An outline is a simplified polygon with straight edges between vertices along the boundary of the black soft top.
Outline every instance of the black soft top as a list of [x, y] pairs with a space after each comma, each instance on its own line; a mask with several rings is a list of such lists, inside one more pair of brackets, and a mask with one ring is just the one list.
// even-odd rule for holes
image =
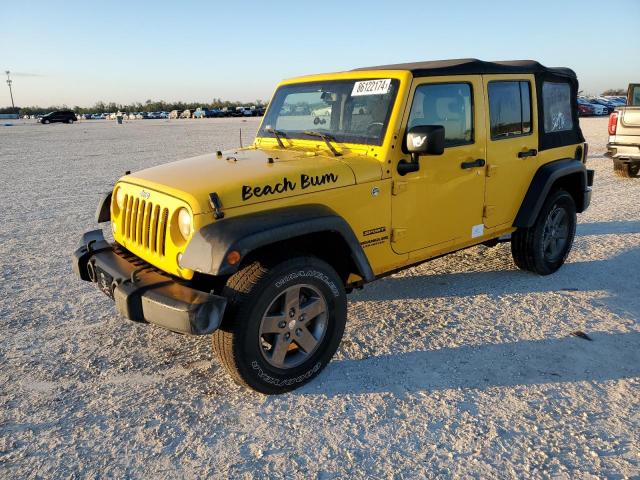
[[[532, 60], [518, 60], [489, 62], [476, 59], [453, 59], [451, 60], [427, 61], [421, 62], [387, 65], [355, 69], [354, 71], [371, 70], [403, 70], [410, 71], [414, 77], [422, 77], [452, 75], [512, 74], [533, 74], [535, 78], [535, 85], [538, 102], [538, 111], [539, 151], [569, 145], [574, 145], [585, 141], [579, 125], [577, 103], [578, 81], [575, 72], [568, 68], [550, 68]], [[569, 84], [571, 89], [571, 103], [572, 129], [554, 132], [544, 132], [544, 116], [546, 107], [543, 101], [543, 85], [547, 82], [559, 82]]]
[[515, 60], [490, 62], [471, 58], [466, 59], [455, 59], [417, 62], [377, 66], [353, 69], [354, 71], [363, 70], [408, 70], [416, 77], [444, 75], [487, 74], [508, 74], [515, 73], [550, 74], [568, 77], [575, 79], [576, 75], [574, 71], [568, 68], [560, 67], [547, 67], [534, 60]]

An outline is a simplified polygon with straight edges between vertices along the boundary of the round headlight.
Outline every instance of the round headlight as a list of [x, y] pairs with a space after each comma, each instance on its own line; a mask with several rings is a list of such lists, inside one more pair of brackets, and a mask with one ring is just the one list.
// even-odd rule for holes
[[192, 216], [186, 208], [181, 208], [178, 213], [178, 223], [179, 229], [181, 234], [184, 238], [186, 240], [191, 232]]
[[116, 203], [120, 211], [124, 208], [125, 197], [125, 194], [122, 188], [118, 188], [116, 192]]

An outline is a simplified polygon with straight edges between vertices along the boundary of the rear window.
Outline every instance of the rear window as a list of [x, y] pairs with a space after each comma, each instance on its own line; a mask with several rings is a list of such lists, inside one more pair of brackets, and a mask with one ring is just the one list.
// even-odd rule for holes
[[544, 131], [548, 133], [571, 130], [573, 129], [573, 124], [571, 102], [571, 89], [568, 83], [543, 82], [542, 94], [544, 117]]
[[640, 85], [635, 85], [632, 90], [631, 95], [630, 102], [631, 100], [631, 106], [640, 106]]
[[496, 140], [531, 134], [531, 104], [530, 85], [528, 81], [493, 81], [488, 84], [491, 138]]

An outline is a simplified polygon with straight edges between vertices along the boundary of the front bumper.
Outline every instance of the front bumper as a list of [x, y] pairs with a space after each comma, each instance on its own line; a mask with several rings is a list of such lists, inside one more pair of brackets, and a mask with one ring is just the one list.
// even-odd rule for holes
[[105, 240], [101, 229], [84, 233], [80, 246], [74, 253], [72, 258], [74, 271], [80, 279], [96, 283], [101, 291], [114, 300], [119, 313], [133, 321], [154, 324], [175, 332], [197, 335], [210, 334], [220, 326], [226, 305], [226, 298], [194, 289], [158, 270], [115, 244], [111, 244]]

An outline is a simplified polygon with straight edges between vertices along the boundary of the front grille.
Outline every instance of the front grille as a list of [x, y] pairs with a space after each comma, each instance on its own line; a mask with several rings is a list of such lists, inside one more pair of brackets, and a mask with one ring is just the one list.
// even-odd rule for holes
[[161, 256], [165, 256], [165, 244], [167, 232], [169, 211], [161, 206], [130, 195], [125, 195], [125, 202], [124, 214], [121, 215], [119, 228], [126, 240], [157, 255]]

